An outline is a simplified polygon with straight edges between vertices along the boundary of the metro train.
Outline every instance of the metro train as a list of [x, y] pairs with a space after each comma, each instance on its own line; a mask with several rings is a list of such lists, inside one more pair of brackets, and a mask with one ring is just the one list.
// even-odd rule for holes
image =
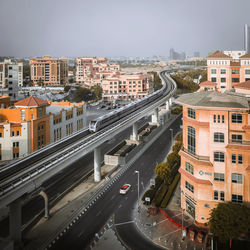
[[161, 96], [162, 96], [165, 91], [166, 86], [165, 82], [162, 88], [145, 97], [118, 109], [98, 118], [89, 122], [89, 131], [92, 132], [96, 132], [105, 127], [128, 115], [137, 110], [141, 108], [145, 105], [155, 100]]

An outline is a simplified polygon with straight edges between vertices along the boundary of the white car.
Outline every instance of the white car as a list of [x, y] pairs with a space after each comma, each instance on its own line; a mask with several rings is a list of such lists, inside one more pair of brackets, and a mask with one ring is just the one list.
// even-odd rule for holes
[[124, 184], [120, 190], [120, 194], [126, 194], [129, 190], [131, 186], [130, 184]]

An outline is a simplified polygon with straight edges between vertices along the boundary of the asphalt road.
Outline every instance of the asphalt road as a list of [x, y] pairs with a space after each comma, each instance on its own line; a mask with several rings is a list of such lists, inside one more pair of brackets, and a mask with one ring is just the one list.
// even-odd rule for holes
[[[137, 174], [135, 174], [135, 170], [140, 171], [140, 195], [144, 194], [143, 187], [147, 186], [150, 180], [154, 175], [154, 168], [157, 163], [163, 161], [171, 146], [171, 137], [169, 129], [164, 132], [164, 133], [157, 141], [153, 143], [149, 149], [140, 157], [135, 162], [104, 194], [101, 198], [96, 200], [96, 201], [91, 207], [58, 241], [53, 245], [52, 249], [85, 249], [90, 244], [94, 237], [106, 223], [110, 217], [114, 214], [115, 218], [115, 224], [131, 221], [133, 220], [133, 210], [137, 208], [137, 199], [138, 195], [137, 190]], [[160, 249], [141, 234], [138, 230], [134, 222], [133, 223], [117, 226], [116, 227], [117, 231], [123, 242], [131, 249]], [[126, 183], [133, 185], [126, 195], [120, 195], [119, 192], [120, 187]], [[180, 123], [180, 117], [178, 122], [176, 122], [170, 127], [174, 129], [174, 134], [179, 131]]]
[[[59, 196], [63, 193], [83, 176], [93, 169], [93, 151], [72, 164], [68, 167], [51, 178], [42, 185], [45, 191], [48, 195], [50, 203]], [[22, 225], [28, 224], [32, 221], [34, 222], [38, 220], [33, 221], [34, 217], [38, 215], [44, 208], [44, 200], [40, 195], [36, 195], [23, 205], [22, 210]], [[114, 147], [118, 143], [122, 140], [127, 138], [132, 132], [132, 128], [130, 127], [119, 134], [112, 139], [101, 146], [101, 152], [103, 156], [107, 152]], [[9, 234], [9, 217], [7, 217], [0, 221], [0, 237], [7, 237]], [[104, 114], [108, 112], [104, 110], [97, 110], [93, 107], [90, 112], [88, 109], [88, 120], [89, 120]], [[141, 124], [146, 121], [141, 120], [138, 124]]]

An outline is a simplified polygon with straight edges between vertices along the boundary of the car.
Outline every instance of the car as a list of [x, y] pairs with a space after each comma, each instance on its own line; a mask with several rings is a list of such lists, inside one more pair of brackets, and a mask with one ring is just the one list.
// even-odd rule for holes
[[120, 194], [126, 194], [129, 190], [131, 186], [130, 184], [125, 184], [121, 187], [120, 192]]

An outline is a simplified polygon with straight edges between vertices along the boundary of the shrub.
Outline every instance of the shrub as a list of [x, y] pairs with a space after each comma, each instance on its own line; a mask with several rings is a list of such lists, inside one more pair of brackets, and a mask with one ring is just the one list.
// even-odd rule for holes
[[173, 152], [178, 153], [182, 146], [182, 142], [181, 141], [177, 141], [173, 147], [172, 148]]
[[154, 187], [152, 186], [145, 192], [142, 198], [143, 201], [145, 201], [145, 197], [149, 197], [151, 201], [150, 204], [154, 198], [155, 195], [157, 191], [161, 185], [163, 181], [160, 177], [156, 176], [155, 181], [155, 185]]
[[160, 206], [165, 195], [168, 190], [168, 185], [167, 185], [164, 183], [162, 183], [161, 186], [156, 193], [152, 202], [154, 204], [155, 204], [156, 207], [159, 207]]
[[182, 143], [183, 139], [183, 134], [181, 133], [180, 132], [176, 138], [177, 141], [181, 141]]
[[163, 200], [162, 199], [161, 208], [166, 208], [167, 205], [169, 201], [176, 186], [180, 178], [180, 174], [178, 173], [175, 177], [166, 194]]
[[182, 106], [178, 106], [180, 107], [177, 107], [171, 110], [171, 113], [174, 114], [178, 115], [179, 114], [182, 112]]

